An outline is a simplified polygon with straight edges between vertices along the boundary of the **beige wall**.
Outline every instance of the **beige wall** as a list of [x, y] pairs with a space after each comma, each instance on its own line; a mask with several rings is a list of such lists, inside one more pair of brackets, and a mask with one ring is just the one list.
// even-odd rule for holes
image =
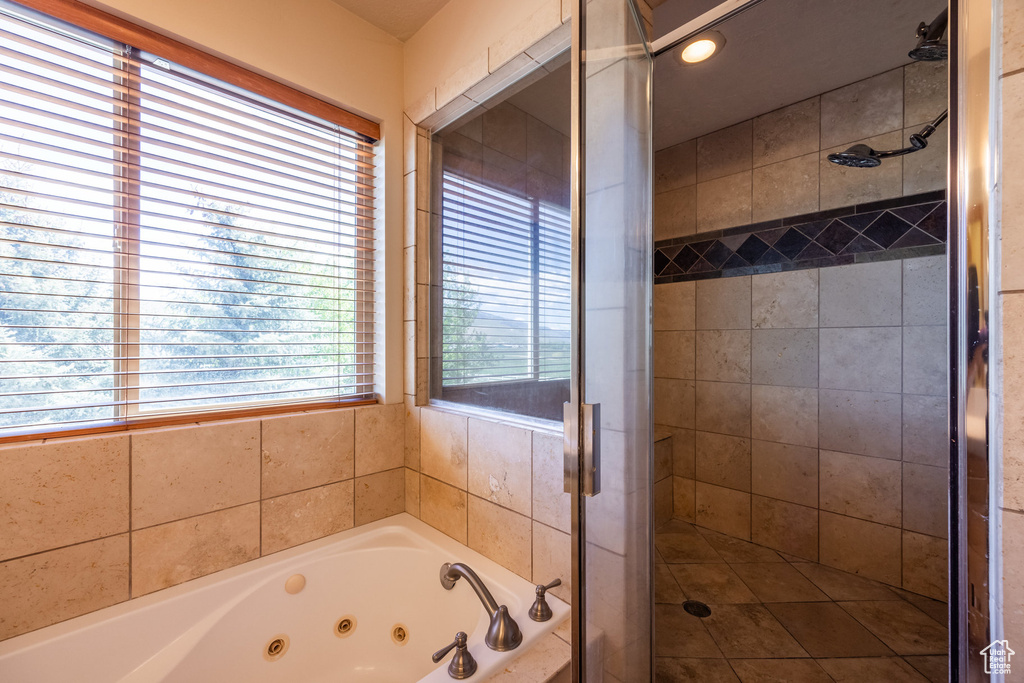
[[1024, 642], [1024, 486], [1024, 343], [1024, 134], [1019, 125], [1024, 118], [1024, 5], [1013, 0], [1003, 0], [1002, 5], [1003, 36], [1001, 73], [998, 83], [1001, 100], [1001, 169], [998, 186], [1001, 197], [1001, 216], [997, 249], [1001, 257], [998, 300], [993, 301], [1001, 314], [993, 326], [994, 334], [1002, 333], [1002, 384], [996, 416], [1002, 431], [1001, 451], [1002, 483], [1001, 501], [1003, 637], [1017, 643]]
[[655, 240], [661, 240], [945, 188], [946, 180], [946, 127], [930, 138], [928, 149], [908, 156], [886, 160], [882, 166], [871, 170], [843, 168], [828, 162], [827, 155], [861, 142], [880, 150], [908, 146], [908, 137], [937, 116], [946, 105], [946, 62], [920, 62], [889, 71], [656, 152], [655, 159]]
[[414, 35], [405, 44], [405, 71], [404, 94], [407, 107], [420, 101], [458, 73], [462, 85], [453, 82], [442, 90], [439, 107], [523, 51], [525, 47], [555, 28], [568, 16], [570, 0], [523, 0], [515, 2], [495, 2], [491, 0], [451, 0]]
[[384, 329], [384, 351], [379, 368], [384, 380], [378, 390], [388, 402], [401, 402], [402, 335], [401, 328], [402, 172], [402, 115], [403, 45], [392, 37], [329, 0], [257, 0], [110, 0], [106, 2], [87, 0], [92, 5], [154, 29], [380, 122], [383, 147], [383, 181], [378, 188], [384, 195], [383, 211], [387, 234], [378, 245], [384, 252], [385, 312], [381, 319]]
[[654, 421], [673, 431], [675, 515], [689, 522], [942, 600], [946, 594], [948, 448], [946, 440], [945, 256], [931, 257], [659, 285], [655, 287]]
[[292, 414], [261, 419], [225, 421], [91, 437], [57, 439], [0, 446], [0, 497], [4, 507], [0, 537], [0, 640], [133, 598], [403, 511], [405, 504], [403, 457], [403, 407], [398, 404]]

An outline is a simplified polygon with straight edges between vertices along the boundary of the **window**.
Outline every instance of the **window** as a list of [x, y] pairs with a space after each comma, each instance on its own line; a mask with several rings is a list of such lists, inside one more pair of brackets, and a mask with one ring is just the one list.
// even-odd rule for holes
[[0, 436], [107, 424], [172, 413], [371, 396], [373, 388], [373, 139], [133, 48], [9, 4], [1, 4], [0, 17], [0, 333]]
[[568, 207], [568, 136], [541, 120], [540, 114], [551, 120], [552, 109], [568, 121], [568, 101], [561, 112], [557, 105], [532, 113], [539, 99], [533, 92], [559, 92], [558, 85], [540, 82], [520, 91], [518, 95], [437, 136], [441, 172], [432, 182], [439, 184], [440, 211], [435, 220], [435, 288], [433, 340], [432, 397], [547, 419], [561, 420], [563, 402], [569, 399], [571, 337], [570, 214]]
[[443, 352], [441, 360], [441, 378], [444, 388], [500, 382], [563, 380], [570, 378], [569, 333], [571, 323], [568, 272], [570, 265], [569, 210], [534, 197], [520, 197], [446, 171], [443, 176], [442, 207], [442, 228]]

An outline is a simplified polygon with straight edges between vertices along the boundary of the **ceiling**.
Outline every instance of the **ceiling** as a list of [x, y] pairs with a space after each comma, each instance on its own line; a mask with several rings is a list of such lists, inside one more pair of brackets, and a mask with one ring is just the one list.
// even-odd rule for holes
[[[699, 65], [686, 65], [678, 58], [678, 49], [664, 53], [656, 59], [654, 86], [654, 125], [655, 149], [661, 149], [734, 124], [781, 107], [909, 63], [907, 52], [916, 44], [915, 31], [921, 21], [931, 22], [946, 4], [946, 0], [766, 0], [717, 27], [727, 40], [720, 54]], [[663, 35], [717, 4], [719, 0], [668, 0], [654, 10], [655, 35]]]
[[443, 7], [450, 0], [399, 0], [395, 1], [379, 0], [332, 0], [337, 4], [402, 41], [406, 41]]
[[[722, 52], [703, 64], [687, 66], [678, 59], [678, 50], [668, 51], [656, 59], [654, 86], [654, 149], [661, 149], [738, 123], [779, 108], [909, 63], [907, 52], [916, 44], [915, 29], [921, 21], [930, 22], [945, 5], [945, 0], [768, 0], [716, 27], [727, 39]], [[555, 73], [538, 72], [504, 94], [508, 101], [568, 136], [570, 121], [570, 77], [567, 54], [562, 56], [560, 69], [547, 65]], [[666, 0], [655, 9], [655, 36], [663, 35], [717, 5], [721, 0]]]

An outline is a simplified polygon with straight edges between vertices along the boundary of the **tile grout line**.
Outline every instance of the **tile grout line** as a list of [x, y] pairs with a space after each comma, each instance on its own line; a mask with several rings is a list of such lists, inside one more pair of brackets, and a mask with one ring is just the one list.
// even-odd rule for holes
[[259, 441], [258, 454], [260, 466], [260, 485], [258, 522], [259, 520], [259, 556], [263, 557], [263, 537], [264, 533], [263, 520], [263, 473], [263, 442], [264, 420], [259, 420]]
[[750, 302], [748, 319], [750, 344], [748, 358], [748, 367], [750, 371], [750, 398], [751, 410], [748, 422], [748, 454], [747, 458], [748, 464], [748, 537], [753, 539], [754, 522], [753, 517], [753, 483], [752, 462], [753, 440], [753, 405], [752, 398], [753, 376], [753, 294], [754, 278], [751, 276], [749, 298]]
[[818, 344], [817, 373], [818, 419], [818, 447], [816, 451], [816, 511], [815, 516], [817, 524], [816, 545], [816, 556], [820, 563], [822, 553], [821, 542], [822, 531], [821, 526], [821, 507], [822, 503], [821, 496], [821, 442], [820, 438], [821, 422], [820, 418], [821, 404], [821, 356], [822, 352], [821, 337], [821, 269], [816, 270], [817, 297], [815, 314]]
[[132, 436], [130, 433], [128, 436], [128, 599], [132, 599], [133, 583], [133, 511], [132, 507], [133, 503], [133, 484], [132, 477], [133, 473], [132, 460], [133, 443]]
[[531, 578], [536, 578], [537, 574], [536, 569], [535, 547], [536, 541], [534, 531], [534, 526], [535, 522], [534, 515], [534, 494], [533, 490], [534, 480], [534, 445], [537, 433], [530, 429], [530, 512], [529, 516], [531, 573]]
[[[906, 502], [904, 493], [906, 475], [905, 471], [903, 447], [903, 395], [906, 388], [904, 380], [904, 369], [906, 361], [906, 351], [905, 332], [908, 327], [904, 312], [906, 297], [905, 262], [900, 263], [900, 309], [901, 328], [900, 397], [899, 446], [900, 462], [900, 540], [899, 545], [900, 587], [904, 588], [906, 584], [904, 553], [903, 549], [906, 523]], [[946, 551], [947, 559], [951, 554], [952, 545], [947, 538], [946, 545]]]
[[111, 539], [123, 535], [130, 535], [130, 532], [121, 531], [68, 544], [11, 557], [0, 560], [0, 564], [3, 564], [38, 556], [44, 554], [68, 549], [99, 541]]

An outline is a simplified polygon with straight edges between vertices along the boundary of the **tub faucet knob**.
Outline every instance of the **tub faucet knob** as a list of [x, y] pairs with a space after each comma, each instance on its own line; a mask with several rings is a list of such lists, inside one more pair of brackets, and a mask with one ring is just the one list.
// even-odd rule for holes
[[557, 578], [548, 585], [536, 585], [536, 599], [529, 611], [529, 615], [532, 620], [540, 622], [547, 621], [552, 617], [553, 613], [546, 601], [546, 591], [561, 584], [561, 579]]
[[432, 655], [432, 661], [438, 664], [454, 647], [455, 653], [448, 667], [448, 672], [451, 677], [458, 680], [467, 679], [477, 671], [477, 663], [469, 651], [467, 644], [467, 633], [459, 631], [456, 635], [453, 642]]

